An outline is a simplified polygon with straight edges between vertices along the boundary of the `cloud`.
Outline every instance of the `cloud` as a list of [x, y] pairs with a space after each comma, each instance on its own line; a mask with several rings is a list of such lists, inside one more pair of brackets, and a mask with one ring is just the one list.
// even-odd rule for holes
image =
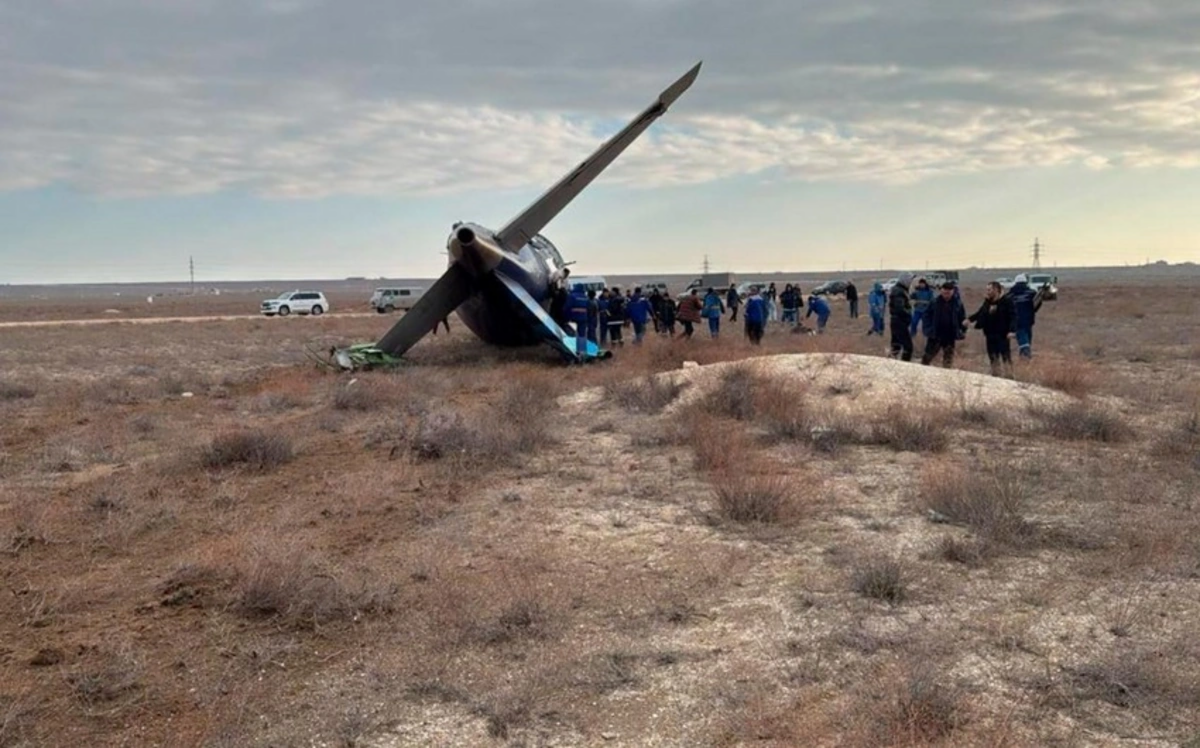
[[105, 196], [190, 194], [236, 189], [278, 198], [308, 198], [334, 194], [400, 195], [546, 186], [576, 163], [698, 57], [707, 61], [698, 84], [603, 179], [638, 187], [709, 182], [732, 177], [905, 183], [943, 175], [1029, 167], [1143, 168], [1200, 166], [1200, 48], [1200, 7], [1170, 0], [1132, 4], [1115, 0], [1012, 2], [905, 0], [858, 2], [762, 0], [736, 5], [710, 0], [619, 0], [561, 3], [550, 0], [453, 0], [388, 4], [310, 0], [169, 0], [12, 0], [0, 6], [0, 191], [61, 184]]

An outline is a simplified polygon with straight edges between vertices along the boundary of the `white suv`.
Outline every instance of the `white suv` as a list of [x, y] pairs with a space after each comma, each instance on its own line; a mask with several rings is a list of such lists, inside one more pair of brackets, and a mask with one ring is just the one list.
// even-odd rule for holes
[[317, 316], [329, 311], [329, 304], [323, 293], [315, 291], [294, 291], [281, 294], [279, 297], [262, 302], [261, 311], [265, 316], [287, 316], [293, 313]]

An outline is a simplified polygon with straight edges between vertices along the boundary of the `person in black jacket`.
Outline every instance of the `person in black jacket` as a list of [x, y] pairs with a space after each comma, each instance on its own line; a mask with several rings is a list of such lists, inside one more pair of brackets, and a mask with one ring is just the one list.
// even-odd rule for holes
[[845, 291], [845, 297], [849, 306], [849, 315], [851, 319], [857, 319], [859, 315], [858, 310], [858, 291], [853, 281], [849, 281], [846, 286]]
[[943, 368], [952, 368], [956, 343], [959, 333], [965, 324], [965, 312], [960, 302], [955, 296], [955, 285], [948, 281], [942, 284], [939, 294], [928, 307], [925, 313], [931, 317], [925, 352], [922, 358], [922, 364], [929, 365], [940, 351], [943, 357]]
[[912, 305], [909, 294], [909, 288], [912, 281], [912, 273], [901, 273], [889, 294], [889, 310], [891, 333], [891, 354], [893, 358], [898, 356], [904, 361], [911, 361], [914, 347], [910, 327], [912, 320]]
[[981, 330], [985, 337], [987, 351], [993, 375], [1012, 378], [1012, 359], [1010, 339], [1015, 335], [1017, 321], [1012, 299], [1004, 293], [1001, 285], [993, 280], [988, 286], [986, 297], [978, 311], [968, 317], [976, 329]]

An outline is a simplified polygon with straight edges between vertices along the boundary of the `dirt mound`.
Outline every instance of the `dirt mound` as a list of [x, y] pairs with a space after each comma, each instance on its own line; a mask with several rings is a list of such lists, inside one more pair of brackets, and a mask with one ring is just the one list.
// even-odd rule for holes
[[[1022, 412], [1070, 402], [1070, 397], [1042, 386], [965, 371], [909, 363], [881, 357], [850, 354], [789, 354], [767, 356], [701, 366], [691, 366], [657, 375], [671, 379], [681, 390], [679, 397], [665, 412], [685, 407], [713, 391], [731, 371], [741, 370], [777, 381], [795, 381], [797, 394], [841, 408], [863, 410], [902, 404], [924, 407], [974, 407], [1013, 412]], [[593, 406], [601, 403], [604, 394], [602, 388], [593, 388], [563, 399], [562, 405]]]

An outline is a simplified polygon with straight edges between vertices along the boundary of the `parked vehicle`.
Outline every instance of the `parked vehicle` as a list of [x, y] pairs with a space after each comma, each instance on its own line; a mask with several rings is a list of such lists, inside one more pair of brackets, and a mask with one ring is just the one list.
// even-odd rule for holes
[[607, 285], [606, 279], [602, 276], [575, 276], [573, 275], [568, 278], [568, 285], [573, 288], [576, 284], [581, 284], [585, 291], [595, 291], [598, 295]]
[[676, 296], [681, 299], [687, 297], [693, 288], [702, 292], [711, 287], [717, 290], [726, 290], [736, 282], [734, 274], [727, 272], [722, 273], [709, 273], [695, 279], [689, 283], [681, 293]]
[[1040, 291], [1044, 300], [1056, 300], [1058, 296], [1057, 279], [1056, 275], [1046, 274], [1030, 274], [1028, 277], [1028, 282], [1031, 287]]
[[[741, 282], [736, 289], [740, 299], [744, 299], [749, 296], [751, 287], [757, 286], [762, 293], [769, 288], [770, 282], [768, 281], [752, 281]], [[779, 287], [777, 283], [777, 288]]]
[[810, 291], [810, 294], [816, 296], [830, 296], [845, 294], [848, 282], [840, 280], [828, 281], [817, 286]]
[[380, 313], [388, 313], [398, 310], [409, 310], [423, 296], [425, 289], [421, 287], [384, 287], [386, 288], [376, 288], [369, 301], [370, 306]]
[[275, 298], [263, 301], [261, 305], [261, 313], [267, 316], [288, 316], [292, 313], [317, 316], [329, 311], [330, 306], [324, 294], [318, 291], [298, 291], [286, 292]]

